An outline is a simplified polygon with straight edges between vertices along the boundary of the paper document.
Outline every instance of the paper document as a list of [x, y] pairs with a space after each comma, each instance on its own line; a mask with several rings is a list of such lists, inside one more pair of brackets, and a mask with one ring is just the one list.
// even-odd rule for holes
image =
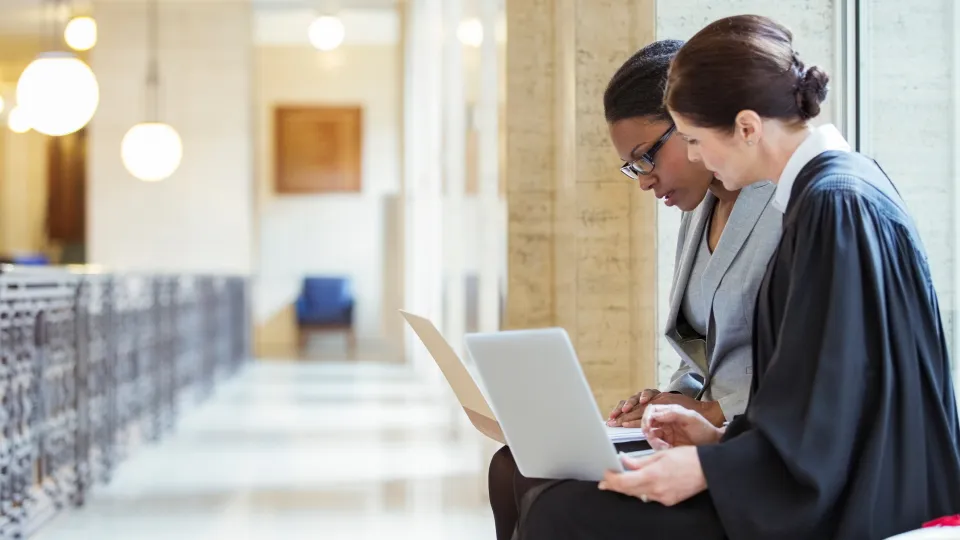
[[616, 443], [629, 442], [645, 440], [646, 438], [641, 428], [630, 428], [606, 426], [607, 432], [611, 442]]

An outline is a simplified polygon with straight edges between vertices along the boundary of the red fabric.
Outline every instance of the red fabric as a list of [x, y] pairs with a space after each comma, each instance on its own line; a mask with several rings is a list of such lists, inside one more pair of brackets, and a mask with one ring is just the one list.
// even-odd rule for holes
[[928, 522], [923, 525], [923, 528], [942, 527], [960, 527], [960, 515], [954, 515], [950, 516], [945, 516]]

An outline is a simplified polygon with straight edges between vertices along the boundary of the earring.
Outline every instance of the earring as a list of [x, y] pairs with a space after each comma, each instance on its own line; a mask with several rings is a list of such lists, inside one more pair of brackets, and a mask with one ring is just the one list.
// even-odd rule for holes
[[755, 141], [749, 140], [745, 143], [749, 146], [753, 146], [754, 142]]

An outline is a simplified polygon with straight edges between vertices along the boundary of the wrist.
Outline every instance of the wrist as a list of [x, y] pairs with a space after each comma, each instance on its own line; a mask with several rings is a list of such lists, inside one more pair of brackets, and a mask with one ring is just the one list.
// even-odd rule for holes
[[716, 427], [721, 427], [726, 421], [725, 415], [718, 401], [702, 401], [700, 414]]
[[704, 471], [703, 472], [702, 464], [699, 458], [699, 452], [694, 447], [694, 457], [696, 465], [695, 469], [698, 477], [697, 480], [696, 493], [700, 493], [707, 490], [709, 486], [708, 486]]

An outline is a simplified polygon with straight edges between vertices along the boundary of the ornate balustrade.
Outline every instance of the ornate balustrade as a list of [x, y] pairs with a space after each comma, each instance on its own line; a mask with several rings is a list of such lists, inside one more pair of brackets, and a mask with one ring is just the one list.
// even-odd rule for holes
[[50, 269], [3, 267], [0, 271], [0, 499], [0, 539], [24, 538], [68, 505], [81, 505], [92, 485], [109, 480], [118, 463], [139, 444], [159, 439], [170, 430], [183, 407], [210, 394], [217, 382], [235, 372], [250, 357], [247, 281], [239, 277], [99, 274]]

